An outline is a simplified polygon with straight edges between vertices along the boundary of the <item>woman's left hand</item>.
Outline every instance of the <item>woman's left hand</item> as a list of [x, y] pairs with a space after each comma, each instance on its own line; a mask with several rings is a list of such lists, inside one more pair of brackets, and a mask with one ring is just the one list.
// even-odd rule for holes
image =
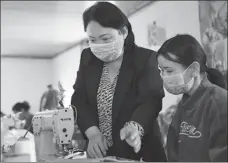
[[138, 130], [135, 126], [131, 125], [129, 125], [125, 126], [125, 127], [121, 129], [120, 134], [121, 141], [122, 140], [126, 140], [127, 143], [134, 148], [135, 153], [138, 153], [140, 151], [141, 147], [141, 139], [140, 134]]

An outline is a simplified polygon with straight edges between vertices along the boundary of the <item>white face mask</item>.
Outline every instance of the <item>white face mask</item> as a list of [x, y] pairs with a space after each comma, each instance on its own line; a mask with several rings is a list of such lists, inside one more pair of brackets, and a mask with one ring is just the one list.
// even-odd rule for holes
[[189, 92], [192, 87], [194, 83], [194, 77], [192, 77], [192, 79], [187, 83], [185, 83], [184, 76], [187, 69], [188, 71], [188, 67], [183, 73], [181, 73], [173, 75], [167, 76], [162, 76], [161, 74], [161, 76], [163, 80], [164, 86], [167, 91], [172, 94], [177, 95]]
[[119, 58], [122, 54], [123, 49], [124, 45], [124, 40], [117, 40], [110, 43], [104, 44], [96, 44], [90, 43], [89, 45], [92, 52], [97, 58], [105, 62], [110, 62], [115, 60]]

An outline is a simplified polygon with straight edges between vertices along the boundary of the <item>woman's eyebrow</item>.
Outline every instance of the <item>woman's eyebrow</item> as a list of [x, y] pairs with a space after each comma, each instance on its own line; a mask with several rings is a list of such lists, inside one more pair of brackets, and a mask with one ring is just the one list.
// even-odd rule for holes
[[172, 67], [163, 66], [165, 67], [161, 66], [163, 67], [159, 66], [157, 67], [161, 69], [162, 68], [163, 69], [167, 69]]
[[172, 67], [163, 67], [163, 69], [167, 69]]
[[[103, 34], [98, 37], [109, 36], [111, 35], [108, 34]], [[96, 38], [93, 36], [89, 36], [89, 38]]]
[[111, 35], [108, 34], [103, 34], [98, 37], [109, 36]]
[[90, 38], [94, 38], [96, 37], [90, 36], [88, 37]]

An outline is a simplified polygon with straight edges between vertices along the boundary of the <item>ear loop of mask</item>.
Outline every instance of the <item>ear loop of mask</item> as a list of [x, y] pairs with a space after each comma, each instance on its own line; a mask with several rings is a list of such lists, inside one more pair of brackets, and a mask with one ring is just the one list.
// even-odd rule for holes
[[[186, 69], [181, 73], [183, 76], [184, 79], [184, 76], [187, 70], [190, 69], [193, 64], [194, 63], [196, 62], [197, 63], [199, 62], [194, 61], [192, 64], [191, 62], [191, 66], [190, 64], [187, 69]], [[195, 77], [195, 74], [194, 76], [195, 73], [193, 73], [193, 77]]]
[[[195, 62], [191, 63], [191, 64], [182, 74], [184, 79], [184, 75], [185, 73], [194, 63], [199, 64], [198, 62], [194, 61]], [[192, 74], [192, 78], [195, 78], [197, 76], [195, 70], [194, 71]]]

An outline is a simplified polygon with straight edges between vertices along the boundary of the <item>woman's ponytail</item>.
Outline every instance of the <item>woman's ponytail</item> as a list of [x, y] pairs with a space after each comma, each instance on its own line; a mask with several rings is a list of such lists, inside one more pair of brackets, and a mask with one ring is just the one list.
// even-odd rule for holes
[[211, 83], [223, 88], [226, 89], [226, 84], [225, 79], [221, 72], [216, 69], [212, 68], [207, 68], [206, 70], [208, 79]]

